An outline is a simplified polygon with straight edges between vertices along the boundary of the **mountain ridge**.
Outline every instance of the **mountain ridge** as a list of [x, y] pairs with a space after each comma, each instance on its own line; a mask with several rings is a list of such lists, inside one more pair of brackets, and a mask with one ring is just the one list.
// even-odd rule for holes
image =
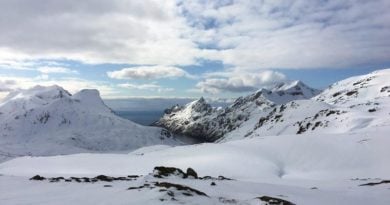
[[[386, 113], [389, 109], [390, 83], [387, 82], [390, 77], [390, 69], [381, 69], [365, 75], [355, 76], [336, 82], [321, 92], [311, 88], [300, 81], [292, 81], [288, 83], [280, 83], [269, 89], [262, 88], [247, 96], [238, 98], [229, 106], [223, 109], [214, 108], [208, 105], [203, 105], [204, 110], [192, 110], [191, 106], [199, 101], [194, 101], [184, 106], [173, 106], [156, 124], [174, 132], [209, 141], [221, 142], [248, 137], [268, 136], [286, 134], [300, 134], [308, 132], [343, 133], [356, 130], [364, 129], [368, 127], [385, 125], [390, 120]], [[380, 115], [378, 110], [382, 110], [385, 114]], [[202, 104], [207, 103], [201, 100]]]
[[163, 127], [175, 133], [186, 135], [206, 141], [215, 141], [222, 137], [225, 134], [233, 130], [249, 119], [258, 112], [260, 112], [265, 109], [268, 109], [278, 104], [288, 102], [294, 99], [307, 99], [319, 93], [318, 90], [310, 88], [300, 81], [293, 81], [289, 83], [280, 83], [269, 89], [263, 88], [245, 97], [239, 97], [229, 106], [225, 108], [214, 108], [205, 102], [204, 97], [183, 106], [174, 106], [171, 108], [166, 110], [165, 115], [157, 122], [155, 124]]

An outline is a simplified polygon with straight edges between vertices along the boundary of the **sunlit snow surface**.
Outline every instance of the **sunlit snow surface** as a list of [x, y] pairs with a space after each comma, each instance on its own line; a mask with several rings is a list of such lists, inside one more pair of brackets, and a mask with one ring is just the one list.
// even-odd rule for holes
[[[81, 154], [47, 157], [22, 157], [0, 164], [1, 204], [161, 204], [172, 204], [185, 202], [191, 204], [222, 204], [220, 197], [235, 199], [238, 204], [259, 204], [254, 198], [265, 195], [279, 197], [298, 204], [390, 204], [390, 184], [371, 186], [358, 186], [361, 184], [390, 178], [390, 158], [388, 127], [359, 133], [308, 135], [289, 135], [239, 140], [218, 144], [206, 144], [176, 147], [160, 146], [147, 147], [127, 154]], [[28, 178], [38, 174], [45, 176], [95, 176], [101, 174], [113, 176], [146, 175], [157, 165], [172, 166], [184, 169], [192, 166], [201, 177], [207, 175], [216, 176], [221, 175], [237, 180], [231, 181], [217, 181], [217, 186], [210, 186], [210, 181], [172, 178], [159, 180], [184, 184], [205, 192], [210, 198], [196, 196], [183, 198], [177, 201], [160, 202], [159, 198], [162, 193], [154, 190], [125, 190], [129, 187], [141, 185], [145, 180], [158, 180], [147, 176], [131, 182], [107, 182], [86, 183], [64, 182], [52, 183], [45, 181], [29, 181]], [[110, 183], [113, 187], [102, 187]]]

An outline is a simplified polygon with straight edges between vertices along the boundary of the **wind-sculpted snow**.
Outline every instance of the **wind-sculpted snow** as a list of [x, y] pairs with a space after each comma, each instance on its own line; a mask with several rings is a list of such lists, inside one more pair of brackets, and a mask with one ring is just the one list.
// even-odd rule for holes
[[166, 128], [173, 132], [186, 135], [206, 141], [215, 141], [223, 137], [226, 133], [230, 132], [246, 122], [247, 121], [252, 119], [260, 113], [266, 112], [276, 105], [292, 101], [298, 99], [308, 99], [319, 93], [319, 91], [308, 87], [298, 80], [288, 84], [281, 83], [270, 89], [262, 89], [253, 94], [245, 97], [241, 97], [235, 100], [233, 104], [224, 109], [220, 108], [214, 108], [207, 104], [203, 98], [183, 106], [176, 106], [166, 110], [165, 114], [156, 124]]
[[0, 105], [0, 159], [8, 158], [23, 155], [45, 155], [66, 154], [84, 152], [91, 152], [132, 150], [144, 146], [159, 144], [166, 144], [173, 145], [178, 143], [171, 135], [168, 131], [160, 128], [142, 126], [116, 116], [102, 101], [97, 90], [83, 90], [73, 95], [62, 88], [57, 86], [43, 87], [40, 85], [28, 90], [21, 90], [10, 94]]

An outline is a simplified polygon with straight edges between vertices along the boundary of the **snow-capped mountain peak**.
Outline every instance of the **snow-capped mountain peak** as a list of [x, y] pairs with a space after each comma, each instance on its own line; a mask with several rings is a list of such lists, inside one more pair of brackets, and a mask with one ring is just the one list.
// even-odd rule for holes
[[156, 124], [166, 128], [176, 133], [187, 135], [207, 141], [214, 141], [220, 138], [226, 133], [235, 129], [244, 122], [247, 121], [260, 113], [276, 105], [299, 99], [307, 99], [312, 97], [320, 91], [308, 87], [303, 83], [299, 81], [292, 81], [288, 83], [279, 83], [270, 88], [264, 88], [260, 89], [254, 93], [247, 96], [238, 98], [229, 106], [223, 109], [212, 108], [203, 98], [192, 102], [184, 106], [174, 106], [170, 109], [166, 110], [165, 114]]
[[295, 100], [288, 103], [281, 104], [258, 115], [257, 122], [254, 127], [246, 123], [237, 129], [225, 135], [223, 141], [228, 141], [234, 139], [239, 139], [244, 136], [249, 137], [267, 136], [289, 134], [301, 134], [309, 132], [324, 133], [343, 133], [368, 129], [374, 127], [390, 126], [390, 80], [390, 69], [384, 69], [364, 75], [352, 77], [335, 83], [320, 94], [308, 100]]
[[173, 145], [178, 143], [166, 130], [159, 128], [142, 126], [128, 120], [121, 118], [113, 113], [110, 108], [104, 104], [97, 90], [82, 90], [73, 95], [64, 89], [58, 86], [52, 86], [46, 87], [40, 86], [36, 86], [30, 89], [14, 91], [0, 104], [0, 153], [5, 153], [9, 156], [32, 154], [33, 155], [42, 155], [75, 153], [79, 152], [132, 150], [144, 146], [159, 144], [168, 144]]

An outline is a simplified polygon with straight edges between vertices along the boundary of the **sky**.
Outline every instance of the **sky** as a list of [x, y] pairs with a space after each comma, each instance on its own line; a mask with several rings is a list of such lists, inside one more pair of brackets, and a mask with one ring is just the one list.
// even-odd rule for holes
[[390, 67], [390, 0], [341, 0], [337, 1], [319, 0], [197, 0], [190, 1], [178, 0], [145, 0], [141, 1], [123, 0], [69, 0], [65, 1], [47, 0], [1, 0], [0, 8], [0, 98], [17, 89], [25, 89], [38, 84], [43, 85], [57, 84], [72, 92], [86, 88], [99, 90], [104, 99], [113, 99], [135, 97], [171, 97], [182, 98], [203, 96], [217, 98], [227, 98], [239, 96], [276, 83], [300, 80], [312, 87], [322, 89], [334, 82], [350, 76], [364, 74], [376, 70]]

